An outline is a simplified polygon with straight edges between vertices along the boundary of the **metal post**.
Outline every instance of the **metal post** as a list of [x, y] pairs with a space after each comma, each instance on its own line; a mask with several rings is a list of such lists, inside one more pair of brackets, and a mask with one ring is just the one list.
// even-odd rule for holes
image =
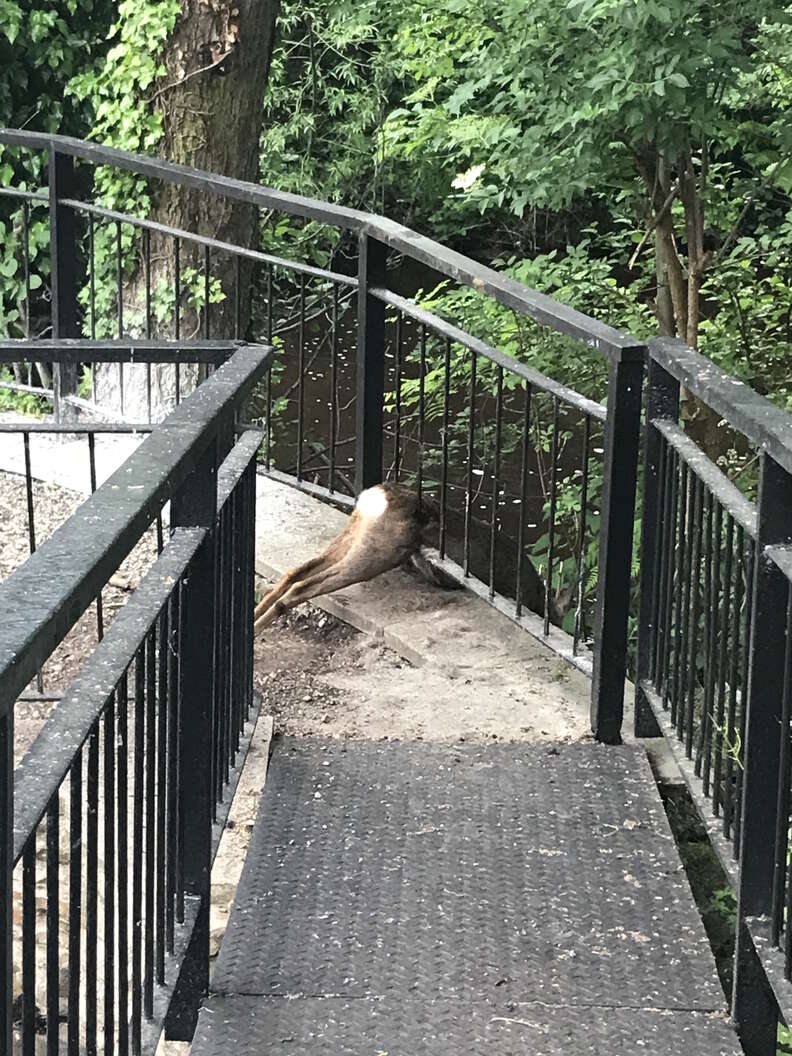
[[738, 895], [738, 920], [733, 995], [733, 1014], [742, 1043], [749, 1056], [774, 1055], [778, 1012], [756, 958], [744, 919], [771, 914], [772, 905], [781, 739], [786, 734], [781, 725], [786, 640], [786, 615], [789, 584], [782, 571], [766, 556], [766, 547], [792, 543], [792, 476], [767, 454], [762, 452], [758, 500], [757, 535], [746, 701], [746, 733], [744, 749], [740, 868]]
[[13, 763], [13, 703], [9, 703], [6, 713], [0, 715], [0, 1052], [12, 1053], [13, 1018], [12, 1014], [13, 996], [12, 990], [13, 972]]
[[[49, 200], [51, 275], [51, 314], [53, 338], [79, 338], [78, 288], [76, 218], [72, 209], [58, 203], [65, 198], [76, 198], [76, 175], [73, 157], [59, 154], [53, 146], [49, 152]], [[54, 410], [56, 422], [74, 416], [73, 408], [61, 404], [61, 396], [76, 393], [78, 382], [78, 364], [53, 363]]]
[[639, 613], [635, 708], [635, 736], [640, 737], [653, 737], [662, 735], [658, 724], [641, 688], [641, 682], [649, 673], [651, 650], [657, 630], [656, 624], [657, 612], [656, 556], [660, 535], [660, 499], [661, 483], [659, 476], [662, 441], [659, 433], [652, 425], [653, 420], [664, 419], [677, 422], [679, 416], [680, 384], [652, 358], [650, 348], [647, 385], [644, 457], [643, 497], [641, 515], [640, 574], [640, 609]]
[[184, 802], [183, 856], [185, 895], [197, 902], [197, 918], [166, 1020], [166, 1038], [188, 1042], [194, 1034], [200, 1002], [208, 992], [209, 974], [209, 929], [212, 807], [213, 683], [215, 623], [214, 594], [215, 560], [215, 525], [217, 506], [217, 468], [221, 457], [217, 437], [201, 458], [196, 468], [171, 503], [171, 527], [205, 527], [208, 532], [181, 585], [181, 607], [182, 619], [180, 670], [182, 710], [182, 723], [179, 733], [180, 787]]
[[632, 554], [645, 348], [632, 346], [610, 359], [604, 458], [604, 477], [601, 508], [597, 595], [595, 620], [592, 695], [590, 713], [591, 727], [596, 739], [605, 743], [621, 743]]
[[369, 294], [368, 289], [385, 284], [387, 251], [386, 246], [362, 232], [359, 239], [358, 296], [356, 439], [356, 488], [357, 492], [382, 481], [383, 443], [383, 415], [386, 305]]

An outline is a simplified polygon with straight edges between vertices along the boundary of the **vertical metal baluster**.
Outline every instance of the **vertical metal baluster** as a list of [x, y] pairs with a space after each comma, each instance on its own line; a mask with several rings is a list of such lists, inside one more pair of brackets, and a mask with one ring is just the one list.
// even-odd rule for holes
[[333, 283], [333, 290], [331, 332], [331, 369], [330, 414], [329, 461], [328, 483], [329, 491], [333, 493], [335, 485], [335, 470], [337, 435], [337, 369], [338, 347], [338, 322], [339, 292], [338, 283]]
[[784, 977], [788, 982], [792, 977], [792, 926], [789, 925], [792, 920], [792, 872], [788, 871], [787, 880], [785, 910], [785, 916], [786, 926], [784, 929]]
[[591, 423], [590, 415], [586, 415], [584, 421], [583, 452], [581, 462], [580, 518], [576, 551], [576, 575], [577, 579], [576, 594], [576, 604], [573, 635], [573, 654], [577, 655], [581, 637], [584, 632], [583, 620], [584, 582], [586, 572], [584, 552], [587, 522], [588, 505], [589, 455]]
[[[143, 233], [144, 251], [145, 297], [145, 336], [149, 341], [152, 337], [152, 302], [151, 279], [151, 245], [150, 228], [145, 228]], [[152, 364], [147, 362], [146, 367], [147, 406], [147, 418], [149, 425], [152, 421]]]
[[712, 577], [710, 599], [710, 609], [708, 614], [709, 636], [705, 700], [705, 709], [707, 718], [702, 766], [703, 791], [706, 797], [710, 795], [710, 776], [712, 760], [712, 733], [715, 722], [715, 679], [717, 666], [716, 653], [718, 642], [718, 612], [720, 605], [722, 510], [720, 503], [713, 499], [714, 504]]
[[532, 384], [526, 381], [523, 412], [522, 433], [521, 470], [520, 501], [517, 548], [516, 581], [515, 597], [516, 601], [516, 617], [522, 617], [522, 573], [524, 561], [527, 496], [528, 478], [528, 470], [530, 443], [530, 416], [532, 396]]
[[235, 340], [241, 340], [242, 328], [241, 276], [241, 257], [237, 254], [234, 258], [234, 270], [235, 274], [234, 281], [234, 334]]
[[735, 798], [733, 852], [734, 859], [739, 860], [741, 848], [742, 807], [744, 770], [743, 765], [746, 731], [746, 699], [750, 653], [750, 631], [753, 621], [753, 593], [754, 565], [756, 557], [755, 540], [748, 539], [748, 556], [745, 580], [745, 615], [743, 625], [743, 641], [741, 687], [741, 698], [739, 710], [739, 746], [735, 787]]
[[[682, 611], [681, 615], [682, 627], [680, 650], [676, 663], [679, 668], [679, 686], [677, 696], [677, 737], [683, 741], [687, 723], [686, 705], [690, 680], [688, 666], [691, 608], [693, 591], [692, 583], [697, 567], [693, 561], [691, 544], [686, 542], [684, 569]], [[698, 484], [698, 480], [690, 468], [688, 472], [686, 497], [687, 513], [685, 527], [686, 536], [691, 534], [695, 540], [694, 530]]]
[[[232, 562], [232, 528], [233, 498], [226, 502], [224, 510], [225, 522], [225, 530], [221, 538], [222, 549], [221, 554], [223, 574], [221, 583], [222, 589], [220, 615], [224, 633], [221, 640], [222, 660], [221, 668], [222, 680], [220, 685], [225, 733], [225, 749], [223, 755], [223, 785], [227, 786], [230, 779], [230, 770], [233, 763], [235, 735], [232, 712], [233, 702], [230, 691], [231, 685], [231, 658], [230, 644], [231, 638]], [[221, 787], [221, 799], [224, 794]]]
[[674, 571], [677, 546], [678, 507], [679, 491], [680, 459], [672, 449], [668, 454], [671, 466], [670, 483], [670, 508], [668, 546], [668, 557], [666, 571], [665, 598], [665, 620], [663, 644], [664, 648], [661, 660], [661, 682], [664, 708], [668, 709], [669, 673], [673, 619]]
[[439, 554], [442, 560], [445, 556], [447, 527], [447, 501], [448, 479], [449, 440], [450, 369], [451, 365], [451, 341], [447, 338], [445, 344], [444, 368], [443, 407], [442, 432], [442, 456], [440, 502]]
[[723, 573], [723, 612], [720, 636], [720, 651], [718, 671], [716, 732], [714, 758], [712, 806], [715, 817], [719, 814], [721, 802], [721, 780], [723, 765], [724, 725], [725, 698], [728, 656], [728, 637], [730, 625], [731, 586], [734, 534], [734, 519], [727, 513], [724, 574]]
[[46, 933], [47, 1021], [46, 1056], [59, 1056], [60, 1046], [60, 916], [60, 855], [59, 794], [57, 790], [49, 803], [47, 810], [46, 877]]
[[146, 718], [145, 722], [146, 740], [145, 754], [146, 766], [145, 789], [145, 872], [144, 879], [145, 901], [144, 984], [144, 1014], [149, 1021], [153, 1015], [155, 919], [154, 911], [155, 899], [155, 811], [156, 789], [155, 779], [156, 771], [156, 648], [155, 631], [151, 630], [146, 641]]
[[36, 1040], [36, 856], [36, 831], [35, 828], [24, 847], [23, 855], [22, 922], [22, 1056], [35, 1056]]
[[27, 509], [29, 551], [32, 555], [36, 550], [36, 541], [33, 491], [30, 446], [30, 435], [28, 431], [24, 431], [23, 436]]
[[497, 372], [495, 443], [492, 488], [492, 496], [490, 526], [489, 568], [489, 598], [495, 598], [495, 573], [496, 545], [498, 526], [498, 506], [500, 486], [503, 403], [503, 366], [497, 365]]
[[82, 975], [81, 966], [82, 880], [82, 758], [82, 751], [78, 751], [70, 768], [69, 901], [68, 963], [69, 978], [67, 1051], [69, 1056], [80, 1056], [80, 982]]
[[15, 919], [14, 908], [14, 856], [13, 841], [14, 819], [14, 708], [0, 714], [0, 825], [2, 832], [0, 843], [0, 1047], [8, 1053], [12, 1050], [14, 1034], [14, 967], [13, 963]]
[[161, 555], [164, 545], [164, 536], [162, 515], [160, 511], [157, 515], [155, 523], [156, 527], [156, 543], [157, 553]]
[[710, 640], [710, 631], [707, 621], [710, 617], [712, 577], [712, 556], [713, 544], [712, 540], [713, 524], [713, 496], [707, 489], [706, 502], [707, 506], [706, 525], [704, 532], [704, 537], [706, 542], [704, 563], [704, 677], [704, 696], [702, 706], [702, 713], [696, 752], [694, 768], [696, 776], [701, 777], [704, 748], [709, 736], [708, 729], [710, 718], [706, 705], [710, 672], [709, 644]]
[[305, 355], [305, 276], [301, 273], [300, 278], [299, 309], [298, 351], [298, 408], [297, 431], [297, 459], [296, 474], [298, 480], [302, 480], [303, 459], [304, 423]]
[[792, 703], [792, 598], [792, 584], [789, 586], [786, 614], [786, 640], [780, 732], [780, 750], [774, 856], [773, 895], [771, 917], [771, 943], [777, 947], [784, 922], [784, 896], [788, 867], [788, 848], [790, 785], [790, 711]]
[[204, 246], [204, 306], [204, 338], [209, 341], [210, 335], [210, 248], [208, 244]]
[[87, 783], [86, 917], [86, 1022], [85, 1031], [87, 1056], [97, 1056], [97, 998], [98, 994], [97, 973], [98, 941], [98, 830], [99, 798], [99, 731], [97, 723], [91, 731], [88, 744]]
[[140, 1027], [143, 1017], [143, 824], [144, 802], [144, 769], [146, 666], [146, 659], [142, 645], [135, 654], [135, 685], [132, 805], [132, 1051], [135, 1056], [140, 1054]]
[[[124, 336], [123, 289], [122, 242], [121, 223], [116, 221], [116, 258], [117, 300], [117, 312], [118, 337], [121, 341]], [[123, 419], [125, 408], [124, 373], [124, 365], [121, 361], [118, 365], [119, 378], [120, 413]]]
[[[92, 495], [96, 490], [97, 484], [95, 449], [95, 435], [92, 431], [88, 433], [90, 486]], [[96, 599], [97, 639], [101, 641], [103, 637], [103, 604], [102, 591], [100, 590], [97, 595]]]
[[234, 765], [240, 742], [242, 695], [240, 689], [240, 650], [242, 631], [240, 604], [240, 586], [239, 579], [243, 564], [242, 541], [240, 537], [241, 527], [241, 517], [240, 504], [242, 488], [241, 480], [235, 484], [228, 502], [230, 523], [228, 546], [228, 572], [229, 576], [228, 593], [228, 633], [227, 646], [229, 654], [228, 693], [232, 740], [232, 750], [230, 758], [230, 765]]
[[[35, 516], [30, 446], [30, 432], [24, 431], [23, 436], [27, 513], [29, 551], [31, 555], [36, 552]], [[43, 693], [44, 686], [43, 673], [43, 667], [37, 671], [36, 681], [38, 692]]]
[[179, 714], [179, 635], [180, 613], [178, 586], [171, 596], [169, 604], [168, 679], [168, 756], [167, 779], [167, 882], [166, 927], [167, 952], [174, 953], [175, 911], [177, 892], [178, 818]]
[[475, 435], [476, 368], [476, 353], [471, 349], [470, 372], [468, 438], [467, 453], [467, 480], [464, 531], [463, 556], [464, 576], [470, 576], [470, 552], [472, 521], [473, 483], [473, 466]]
[[[31, 302], [30, 264], [29, 229], [29, 206], [27, 201], [23, 201], [22, 208], [22, 242], [25, 291], [25, 327], [24, 332], [27, 340], [31, 335]], [[28, 384], [31, 384], [31, 369], [29, 364], [28, 369]]]
[[[177, 236], [174, 240], [174, 337], [177, 343], [180, 339], [181, 321], [181, 265], [180, 240]], [[177, 406], [180, 402], [181, 396], [181, 383], [180, 366], [178, 361], [175, 365], [175, 399]]]
[[[89, 309], [90, 335], [91, 339], [96, 339], [96, 314], [95, 291], [95, 221], [92, 214], [89, 218]], [[96, 378], [96, 365], [93, 361], [90, 366], [92, 389], [92, 400], [95, 405], [97, 399]]]
[[723, 831], [725, 838], [730, 839], [734, 817], [734, 809], [735, 755], [739, 747], [736, 742], [737, 692], [739, 673], [740, 641], [740, 626], [743, 602], [744, 529], [738, 523], [736, 538], [737, 570], [736, 568], [734, 603], [732, 622], [732, 641], [729, 683], [729, 696], [727, 720], [727, 733], [729, 748], [726, 755], [726, 765], [724, 782], [726, 791], [724, 802]]
[[165, 981], [166, 914], [166, 859], [167, 764], [168, 668], [168, 608], [167, 603], [160, 612], [158, 623], [157, 715], [157, 786], [156, 857], [156, 980], [161, 986]]
[[673, 604], [674, 618], [673, 674], [671, 681], [670, 706], [670, 719], [672, 726], [677, 726], [680, 701], [681, 660], [683, 645], [683, 608], [685, 575], [689, 562], [687, 542], [687, 516], [690, 487], [688, 467], [687, 462], [682, 461], [678, 508], [677, 553], [674, 600]]
[[663, 641], [666, 597], [665, 592], [666, 568], [669, 557], [670, 480], [671, 453], [666, 443], [660, 435], [660, 443], [658, 465], [659, 492], [658, 497], [658, 508], [660, 512], [660, 520], [655, 570], [655, 594], [653, 611], [656, 615], [650, 665], [652, 682], [656, 690], [660, 691], [661, 683], [661, 660], [663, 653]]
[[225, 509], [218, 516], [215, 529], [213, 603], [215, 618], [214, 624], [213, 703], [212, 732], [213, 741], [211, 756], [212, 774], [209, 782], [213, 790], [212, 799], [212, 818], [213, 824], [217, 819], [216, 806], [222, 795], [226, 729], [225, 717], [222, 706], [222, 686], [224, 675], [222, 664], [223, 649], [222, 640], [224, 633], [222, 604], [223, 594], [224, 560], [223, 562], [225, 527]]
[[544, 636], [549, 635], [553, 568], [555, 547], [555, 522], [557, 495], [558, 432], [559, 428], [559, 413], [558, 398], [553, 396], [553, 427], [551, 445], [551, 483], [548, 537], [547, 564], [544, 591]]
[[[177, 923], [183, 924], [185, 919], [185, 876], [184, 863], [185, 841], [185, 811], [186, 807], [182, 784], [182, 769], [181, 746], [179, 745], [178, 765], [175, 776], [176, 828], [175, 834], [176, 880], [175, 897], [176, 895], [175, 915]], [[185, 606], [181, 604], [182, 581], [179, 585], [180, 598], [177, 618], [175, 623], [178, 656], [180, 657], [184, 638]], [[176, 691], [176, 699], [177, 711], [174, 730], [182, 730], [182, 682], [184, 677], [181, 665], [179, 662], [179, 681]]]
[[[271, 467], [272, 423], [272, 381], [271, 368], [267, 371], [266, 380], [266, 428], [265, 465], [268, 471]], [[272, 346], [273, 330], [273, 264], [267, 263], [267, 345]]]
[[426, 325], [421, 324], [420, 329], [419, 352], [419, 391], [418, 414], [418, 451], [417, 474], [417, 489], [419, 500], [422, 494], [423, 486], [425, 443], [425, 385], [426, 363]]
[[214, 563], [212, 608], [215, 615], [214, 622], [214, 639], [212, 643], [213, 656], [212, 671], [213, 684], [212, 689], [212, 739], [210, 765], [209, 784], [212, 790], [211, 802], [212, 812], [211, 818], [213, 825], [217, 819], [216, 806], [221, 794], [222, 748], [224, 725], [221, 716], [220, 702], [222, 674], [220, 670], [221, 652], [222, 618], [218, 611], [221, 597], [222, 553], [221, 543], [223, 516], [222, 511], [217, 517], [214, 529], [215, 545], [213, 549]]
[[103, 722], [103, 794], [104, 816], [103, 864], [104, 876], [104, 1056], [108, 1056], [115, 1052], [115, 1017], [114, 1013], [115, 995], [114, 979], [115, 975], [114, 953], [115, 947], [115, 909], [116, 901], [115, 878], [116, 871], [115, 852], [115, 814], [116, 798], [115, 787], [116, 713], [116, 694], [111, 694], [105, 708]]
[[700, 614], [700, 573], [703, 527], [704, 483], [696, 476], [696, 488], [694, 498], [693, 523], [692, 590], [692, 630], [689, 626], [686, 635], [690, 645], [688, 667], [687, 703], [685, 733], [685, 751], [688, 759], [692, 758], [695, 727], [695, 694], [697, 683], [697, 666]]
[[116, 745], [117, 811], [116, 831], [117, 841], [118, 917], [117, 953], [118, 959], [118, 1024], [119, 1044], [118, 1049], [120, 1056], [129, 1056], [129, 915], [128, 874], [128, 712], [129, 705], [128, 692], [128, 673], [126, 671], [117, 685], [117, 741]]
[[395, 375], [395, 422], [394, 445], [394, 476], [396, 483], [400, 481], [401, 459], [401, 395], [403, 348], [403, 313], [398, 311], [396, 317]]

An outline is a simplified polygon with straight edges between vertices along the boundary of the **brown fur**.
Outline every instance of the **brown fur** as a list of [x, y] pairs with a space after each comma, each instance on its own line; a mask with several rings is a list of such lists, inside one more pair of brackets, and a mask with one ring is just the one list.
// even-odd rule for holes
[[425, 496], [419, 499], [415, 492], [401, 485], [387, 483], [380, 485], [387, 498], [387, 509], [377, 518], [364, 517], [356, 507], [344, 529], [320, 555], [287, 572], [257, 606], [254, 613], [254, 628], [256, 632], [269, 625], [281, 613], [314, 597], [331, 593], [357, 583], [369, 580], [418, 556], [422, 547], [434, 545], [439, 517], [436, 502]]

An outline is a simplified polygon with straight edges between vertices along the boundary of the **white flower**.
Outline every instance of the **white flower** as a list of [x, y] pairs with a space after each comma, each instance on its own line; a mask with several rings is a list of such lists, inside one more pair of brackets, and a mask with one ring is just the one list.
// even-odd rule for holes
[[485, 165], [483, 164], [473, 166], [465, 172], [458, 174], [452, 182], [452, 188], [459, 189], [465, 191], [470, 189], [476, 182], [484, 171]]

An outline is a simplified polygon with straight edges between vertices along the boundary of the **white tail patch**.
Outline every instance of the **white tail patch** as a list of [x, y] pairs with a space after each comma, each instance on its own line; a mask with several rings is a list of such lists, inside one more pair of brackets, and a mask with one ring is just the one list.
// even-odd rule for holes
[[386, 511], [388, 504], [387, 497], [383, 488], [379, 486], [375, 486], [361, 492], [356, 501], [356, 507], [363, 517], [374, 519], [379, 518]]

